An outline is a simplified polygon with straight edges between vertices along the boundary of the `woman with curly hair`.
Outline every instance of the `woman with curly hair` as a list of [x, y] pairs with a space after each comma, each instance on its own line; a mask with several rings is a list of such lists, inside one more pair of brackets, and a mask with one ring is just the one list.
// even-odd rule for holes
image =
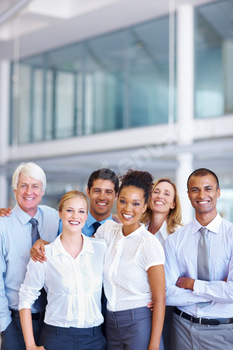
[[[160, 339], [163, 326], [165, 307], [165, 295], [164, 254], [162, 246], [157, 239], [146, 230], [145, 225], [140, 223], [141, 216], [145, 211], [147, 207], [147, 202], [152, 188], [153, 180], [152, 176], [148, 172], [130, 170], [122, 177], [117, 202], [117, 213], [121, 223], [109, 221], [99, 227], [95, 235], [97, 238], [102, 238], [106, 241], [107, 247], [104, 266], [104, 287], [107, 300], [106, 328], [107, 350], [119, 350], [123, 349], [134, 350], [159, 350]], [[151, 299], [154, 305], [153, 312], [146, 306]]]

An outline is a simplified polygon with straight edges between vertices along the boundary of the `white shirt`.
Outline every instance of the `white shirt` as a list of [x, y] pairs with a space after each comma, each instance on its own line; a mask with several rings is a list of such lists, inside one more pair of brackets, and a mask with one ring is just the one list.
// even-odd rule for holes
[[147, 271], [152, 266], [164, 264], [164, 253], [162, 245], [159, 242], [150, 232], [146, 230], [143, 223], [136, 231], [125, 237], [122, 232], [122, 224], [111, 221], [108, 221], [99, 227], [95, 234], [96, 237], [104, 239], [107, 244], [107, 248], [105, 256], [104, 273], [104, 287], [107, 300], [107, 308], [112, 311], [126, 310], [146, 306], [151, 299], [151, 294]]
[[97, 326], [103, 322], [103, 317], [101, 313], [101, 299], [104, 255], [106, 248], [105, 241], [86, 237], [83, 235], [83, 247], [78, 256], [74, 259], [63, 247], [59, 235], [54, 242], [45, 247], [47, 260], [45, 263], [35, 262], [31, 259], [28, 265], [25, 279], [20, 289], [19, 298], [19, 309], [26, 308], [30, 308], [34, 301], [38, 296], [40, 290], [44, 285], [47, 292], [47, 297], [48, 303], [46, 307], [45, 319], [45, 323], [53, 326], [85, 328]]
[[[154, 234], [155, 237], [159, 240], [162, 245], [163, 245], [169, 234], [167, 231], [167, 224], [166, 220], [165, 220], [162, 225], [159, 231]], [[146, 227], [147, 231], [149, 227], [149, 223]]]
[[[214, 318], [228, 318], [233, 316], [233, 224], [226, 220], [221, 218], [219, 214], [206, 226], [209, 231], [208, 236], [210, 247], [210, 267], [211, 281], [202, 281], [197, 279], [197, 264], [198, 242], [201, 234], [199, 230], [201, 226], [199, 222], [195, 219], [190, 223], [181, 228], [167, 238], [164, 246], [166, 257], [165, 265], [167, 305], [174, 305], [179, 307], [183, 311], [195, 317]], [[183, 276], [195, 279], [194, 287], [194, 291], [184, 289], [180, 288], [175, 285], [178, 277]], [[197, 302], [213, 301], [210, 305], [202, 308], [198, 307]], [[223, 281], [227, 276], [227, 283]]]

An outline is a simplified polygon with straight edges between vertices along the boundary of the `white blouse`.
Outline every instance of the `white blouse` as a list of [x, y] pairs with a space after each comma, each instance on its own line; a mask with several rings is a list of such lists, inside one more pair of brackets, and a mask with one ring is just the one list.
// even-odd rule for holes
[[101, 313], [101, 301], [103, 268], [103, 264], [106, 247], [105, 241], [86, 237], [83, 234], [83, 247], [78, 256], [74, 259], [63, 247], [59, 235], [54, 242], [45, 247], [47, 260], [45, 263], [35, 262], [31, 259], [28, 265], [25, 279], [20, 289], [19, 296], [19, 309], [30, 308], [39, 294], [39, 290], [44, 286], [46, 290], [48, 303], [46, 307], [45, 319], [45, 323], [53, 326], [85, 328], [97, 326], [103, 323], [103, 317]]
[[105, 256], [104, 271], [104, 288], [107, 300], [107, 308], [111, 311], [117, 311], [131, 309], [146, 306], [151, 299], [151, 294], [147, 271], [152, 266], [163, 264], [165, 259], [163, 248], [159, 241], [148, 231], [143, 224], [135, 231], [127, 236], [124, 236], [122, 232], [122, 224], [112, 221], [108, 221], [100, 226], [94, 236], [105, 240], [107, 244], [107, 248]]

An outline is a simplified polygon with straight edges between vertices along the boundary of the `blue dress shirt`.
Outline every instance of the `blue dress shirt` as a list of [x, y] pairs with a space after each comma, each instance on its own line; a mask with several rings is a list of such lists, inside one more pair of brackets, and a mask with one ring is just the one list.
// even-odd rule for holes
[[[84, 226], [82, 230], [82, 233], [87, 236], [89, 237], [93, 236], [94, 232], [94, 230], [93, 223], [97, 221], [92, 215], [89, 211], [88, 213], [88, 217]], [[101, 224], [101, 225], [107, 221], [108, 220], [113, 220], [112, 218], [112, 214], [110, 214], [110, 216], [104, 220], [98, 222]]]
[[[166, 304], [176, 306], [181, 310], [192, 316], [200, 318], [231, 318], [233, 314], [233, 223], [221, 218], [219, 214], [206, 226], [209, 231], [210, 255], [209, 253], [211, 281], [202, 281], [197, 279], [197, 260], [198, 244], [200, 237], [200, 230], [201, 224], [195, 219], [190, 223], [184, 226], [168, 237], [165, 242], [165, 251], [166, 257], [165, 264], [166, 286]], [[179, 276], [184, 276], [189, 277], [195, 280], [193, 291], [177, 287], [176, 282]], [[204, 307], [200, 307], [200, 302], [210, 302], [212, 303], [208, 306]]]
[[[18, 305], [19, 299], [18, 295], [22, 281], [24, 281], [27, 265], [30, 259], [31, 239], [31, 225], [28, 221], [32, 218], [28, 214], [21, 209], [18, 205], [16, 205], [10, 217], [0, 217], [0, 306], [0, 331], [4, 331], [11, 322], [11, 314], [9, 310], [10, 309], [18, 310]], [[38, 228], [41, 238], [50, 242], [54, 241], [58, 233], [59, 223], [58, 211], [47, 206], [39, 206], [36, 215], [34, 216], [39, 222]], [[39, 311], [32, 307], [32, 312], [37, 312]]]

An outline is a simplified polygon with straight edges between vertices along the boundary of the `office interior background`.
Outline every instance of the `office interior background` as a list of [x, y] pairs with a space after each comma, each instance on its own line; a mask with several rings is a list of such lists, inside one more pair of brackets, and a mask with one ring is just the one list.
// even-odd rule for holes
[[1, 0], [0, 5], [0, 208], [15, 204], [10, 182], [13, 172], [20, 162], [34, 161], [45, 170], [48, 183], [43, 203], [56, 207], [61, 196], [70, 189], [86, 190], [86, 183], [91, 171], [107, 166], [121, 176], [130, 168], [150, 171], [155, 179], [169, 176], [177, 185], [181, 200], [184, 224], [192, 218], [193, 212], [187, 197], [186, 181], [191, 171], [199, 167], [206, 167], [216, 172], [219, 177], [222, 191], [217, 208], [225, 218], [233, 221], [233, 0], [212, 1], [207, 0], [45, 0]]

